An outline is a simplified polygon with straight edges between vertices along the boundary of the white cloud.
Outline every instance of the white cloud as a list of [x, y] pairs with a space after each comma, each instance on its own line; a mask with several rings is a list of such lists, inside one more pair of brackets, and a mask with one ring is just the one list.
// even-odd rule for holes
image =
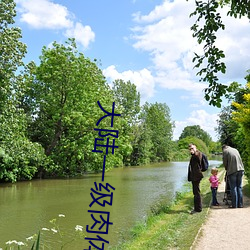
[[54, 3], [48, 0], [38, 0], [34, 1], [30, 0], [16, 0], [18, 9], [21, 14], [20, 20], [25, 23], [26, 23], [31, 27], [35, 29], [64, 30], [63, 34], [67, 37], [73, 38], [85, 48], [89, 46], [90, 42], [93, 42], [95, 38], [95, 34], [92, 30], [90, 26], [86, 25], [86, 26], [78, 22], [75, 22], [75, 18], [73, 14], [64, 6], [59, 4]]
[[218, 126], [217, 122], [218, 118], [218, 114], [209, 114], [207, 111], [203, 110], [196, 110], [192, 112], [191, 111], [190, 117], [183, 121], [175, 121], [175, 127], [174, 131], [173, 136], [175, 140], [178, 140], [183, 130], [186, 126], [200, 125], [201, 129], [205, 131], [212, 137], [213, 141], [217, 141], [218, 139], [216, 133], [214, 129]]
[[83, 47], [87, 48], [91, 42], [95, 40], [95, 33], [92, 31], [90, 26], [84, 26], [80, 23], [77, 22], [73, 28], [67, 30], [65, 34], [68, 37], [73, 37], [77, 40], [76, 41], [83, 45]]
[[225, 60], [227, 67], [227, 71], [225, 76], [222, 77], [227, 81], [231, 78], [231, 82], [235, 80], [241, 79], [246, 76], [246, 72], [250, 67], [250, 61], [249, 57], [250, 53], [250, 25], [248, 17], [243, 17], [240, 19], [236, 19], [232, 17], [226, 15], [228, 9], [224, 8], [221, 12], [223, 16], [223, 21], [225, 24], [225, 30], [219, 32], [218, 37], [216, 44], [220, 48], [224, 51], [226, 56]]
[[[191, 25], [194, 23], [195, 17], [189, 18], [190, 13], [194, 11], [195, 7], [193, 1], [174, 0], [176, 1], [165, 0], [162, 5], [156, 6], [150, 13], [143, 15], [139, 12], [134, 14], [133, 18], [137, 25], [132, 29], [134, 42], [133, 48], [144, 51], [149, 52], [152, 60], [155, 78], [155, 84], [167, 89], [182, 89], [188, 91], [191, 95], [195, 94], [199, 91], [201, 97], [203, 97], [202, 90], [208, 85], [198, 82], [196, 77], [197, 69], [194, 70], [192, 60], [194, 52], [202, 53], [202, 47], [197, 44], [196, 40], [192, 36]], [[250, 68], [250, 62], [249, 58], [250, 50], [250, 27], [248, 18], [236, 19], [226, 15], [228, 9], [222, 9], [221, 14], [227, 30], [219, 32], [217, 42], [221, 49], [225, 50], [226, 58], [226, 62], [228, 65], [227, 75], [221, 76], [222, 81], [228, 81], [229, 77], [233, 81], [240, 78], [243, 79], [246, 73], [246, 70]]]
[[73, 23], [71, 19], [73, 15], [68, 11], [66, 7], [59, 4], [56, 4], [47, 0], [38, 0], [34, 1], [30, 0], [18, 0], [17, 3], [19, 3], [19, 7], [21, 11], [21, 21], [26, 23], [33, 28], [40, 29], [59, 29], [72, 27]]
[[102, 71], [106, 78], [107, 78], [112, 82], [117, 79], [121, 79], [125, 81], [129, 81], [137, 86], [137, 91], [139, 91], [141, 95], [141, 101], [142, 103], [149, 98], [154, 95], [154, 83], [155, 85], [154, 79], [151, 73], [148, 69], [143, 69], [139, 71], [134, 71], [130, 70], [119, 73], [114, 65], [112, 65]]

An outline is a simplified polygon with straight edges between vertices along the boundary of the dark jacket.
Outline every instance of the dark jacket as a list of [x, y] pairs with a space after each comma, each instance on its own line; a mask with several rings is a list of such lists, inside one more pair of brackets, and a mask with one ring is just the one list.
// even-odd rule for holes
[[195, 153], [196, 154], [191, 155], [190, 161], [188, 169], [188, 181], [200, 181], [203, 177], [203, 175], [201, 169], [201, 164], [202, 154], [201, 152], [197, 150]]

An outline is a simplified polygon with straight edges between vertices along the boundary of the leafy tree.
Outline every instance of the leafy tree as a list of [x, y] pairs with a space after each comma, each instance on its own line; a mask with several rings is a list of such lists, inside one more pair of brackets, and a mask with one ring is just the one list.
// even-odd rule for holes
[[[241, 144], [240, 151], [243, 155], [243, 158], [245, 161], [246, 172], [249, 178], [250, 174], [250, 156], [249, 158], [250, 150], [249, 142], [250, 138], [250, 109], [250, 82], [248, 82], [246, 86], [246, 92], [243, 96], [244, 102], [240, 103], [235, 102], [237, 101], [232, 102], [232, 106], [236, 108], [236, 110], [231, 112], [233, 113], [232, 114], [233, 120], [239, 123], [240, 127], [238, 130], [238, 140], [240, 140]], [[246, 79], [249, 80], [248, 76]]]
[[140, 94], [136, 89], [136, 85], [130, 82], [131, 81], [125, 82], [122, 80], [115, 80], [113, 83], [113, 87], [112, 89], [114, 93], [115, 99], [117, 104], [121, 106], [122, 110], [122, 116], [126, 118], [127, 119], [129, 124], [133, 124], [136, 122], [138, 115], [140, 111]]
[[179, 148], [179, 144], [178, 146], [179, 141], [174, 141], [173, 144], [172, 148], [172, 152], [171, 161], [178, 161], [189, 160], [190, 156], [190, 154], [189, 150], [187, 150], [186, 146], [188, 145], [184, 144], [183, 147], [184, 148]]
[[[24, 65], [22, 59], [26, 53], [26, 45], [19, 40], [22, 38], [21, 30], [13, 25], [14, 23], [14, 18], [16, 15], [15, 7], [17, 6], [13, 0], [4, 0], [0, 2], [0, 56], [0, 89], [1, 87], [0, 96], [0, 111], [4, 110], [6, 105], [10, 105], [15, 99], [13, 96], [13, 91], [18, 89], [20, 82], [18, 78], [15, 73], [19, 67]], [[16, 91], [15, 94], [19, 94]]]
[[197, 18], [196, 22], [192, 25], [191, 29], [193, 32], [193, 37], [197, 38], [198, 43], [200, 44], [204, 43], [203, 50], [203, 54], [199, 56], [196, 52], [193, 61], [196, 68], [200, 69], [197, 75], [201, 76], [200, 80], [210, 83], [209, 84], [208, 88], [205, 89], [205, 99], [212, 105], [220, 107], [222, 101], [221, 97], [226, 94], [227, 91], [231, 91], [230, 87], [226, 85], [219, 82], [218, 73], [226, 73], [226, 66], [223, 60], [225, 56], [224, 52], [216, 46], [216, 35], [219, 30], [224, 30], [225, 26], [222, 21], [221, 15], [219, 9], [220, 6], [230, 5], [230, 9], [227, 15], [233, 16], [236, 18], [240, 18], [243, 16], [248, 16], [250, 19], [250, 7], [249, 0], [244, 0], [240, 1], [234, 0], [224, 0], [220, 1], [216, 0], [200, 0], [196, 2], [196, 8], [194, 12], [189, 15], [198, 17]]
[[210, 153], [215, 154], [220, 154], [222, 151], [221, 143], [218, 141], [216, 142], [211, 142], [209, 149]]
[[194, 125], [192, 126], [188, 126], [184, 128], [179, 138], [179, 140], [184, 139], [182, 138], [188, 137], [190, 136], [199, 138], [201, 140], [209, 147], [209, 146], [212, 141], [212, 140], [211, 136], [198, 125]]
[[186, 150], [187, 155], [188, 153], [190, 154], [188, 149], [188, 145], [191, 143], [195, 144], [198, 150], [206, 154], [207, 156], [209, 153], [209, 151], [205, 143], [200, 139], [196, 137], [192, 136], [188, 136], [184, 138], [179, 140], [178, 142], [178, 146], [180, 150]]
[[218, 125], [217, 131], [220, 136], [220, 140], [221, 144], [225, 143], [238, 149], [242, 156], [248, 177], [249, 179], [250, 167], [250, 162], [249, 155], [250, 149], [248, 145], [248, 140], [250, 131], [249, 130], [249, 102], [250, 90], [249, 86], [250, 78], [249, 74], [244, 78], [248, 81], [246, 87], [242, 87], [237, 83], [233, 83], [236, 87], [234, 93], [230, 95], [229, 100], [232, 106], [224, 107], [219, 116]]
[[[217, 132], [220, 136], [220, 140], [221, 144], [225, 143], [234, 147], [238, 148], [241, 153], [243, 153], [244, 152], [245, 144], [244, 136], [241, 124], [234, 119], [233, 118], [233, 112], [237, 110], [232, 104], [231, 106], [225, 107], [224, 107], [220, 113], [218, 123]], [[241, 104], [247, 104], [247, 103], [244, 97], [245, 95], [250, 93], [250, 91], [248, 87], [243, 88], [241, 85], [236, 82], [230, 84], [235, 86], [233, 87], [234, 91], [231, 95], [227, 97], [229, 101], [234, 103], [235, 102]], [[250, 80], [248, 75], [244, 78], [248, 81]]]
[[235, 136], [239, 128], [239, 126], [238, 122], [234, 121], [232, 118], [232, 110], [231, 106], [227, 106], [229, 107], [224, 107], [221, 111], [219, 115], [218, 124], [218, 128], [217, 126], [216, 130], [220, 138], [219, 139], [222, 145], [225, 144], [235, 147], [237, 147], [236, 143], [235, 142]]
[[136, 124], [138, 125], [133, 126], [133, 130], [131, 138], [132, 146], [132, 152], [130, 156], [130, 165], [137, 166], [135, 165], [140, 165], [149, 164], [152, 160], [152, 153], [153, 143], [151, 139], [151, 132], [146, 125], [146, 123]]
[[146, 151], [147, 151], [147, 142], [143, 143], [145, 138], [147, 137], [147, 132], [143, 129], [143, 125], [138, 123], [138, 117], [140, 110], [140, 95], [136, 88], [136, 85], [130, 82], [131, 81], [125, 82], [122, 80], [114, 80], [112, 88], [116, 102], [122, 111], [122, 117], [126, 122], [123, 127], [122, 133], [128, 136], [131, 143], [132, 154], [128, 154], [124, 155], [123, 159], [124, 165], [139, 165], [144, 164], [149, 162]]
[[26, 52], [26, 45], [21, 42], [20, 40], [22, 36], [20, 29], [14, 26], [14, 18], [16, 14], [15, 8], [16, 6], [15, 2], [11, 0], [0, 1], [0, 82], [0, 148], [1, 153], [0, 168], [0, 179], [2, 180], [15, 182], [20, 179], [32, 179], [40, 165], [46, 164], [46, 159], [44, 155], [42, 147], [38, 144], [34, 144], [29, 141], [26, 135], [26, 130], [27, 126], [26, 117], [20, 105], [19, 100], [23, 97], [25, 86], [23, 80], [23, 76], [20, 72], [21, 68], [24, 64], [22, 60]]
[[151, 162], [164, 161], [170, 160], [172, 140], [173, 126], [170, 115], [170, 110], [168, 106], [164, 103], [160, 103], [150, 104], [146, 102], [142, 108], [141, 118], [141, 122], [144, 126], [145, 129], [149, 134], [146, 135], [149, 137], [152, 144], [152, 148], [150, 150], [150, 156]]
[[[29, 134], [32, 141], [40, 143], [44, 147], [46, 155], [48, 155], [58, 167], [40, 170], [50, 174], [71, 175], [80, 174], [86, 171], [98, 171], [102, 168], [103, 154], [91, 152], [94, 148], [95, 138], [101, 138], [93, 128], [98, 128], [96, 124], [100, 118], [106, 115], [96, 103], [99, 101], [103, 109], [108, 111], [112, 110], [113, 100], [113, 93], [107, 84], [101, 71], [94, 62], [92, 62], [81, 53], [78, 52], [74, 39], [69, 39], [65, 45], [54, 42], [51, 48], [43, 47], [39, 67], [32, 63], [29, 64], [29, 77], [27, 77], [29, 88], [26, 99], [24, 99], [24, 107], [31, 107], [30, 113]], [[121, 135], [116, 145], [120, 146], [115, 154], [109, 154], [106, 163], [106, 170], [122, 164], [122, 154], [129, 150], [127, 137]], [[101, 122], [102, 129], [115, 129], [111, 127], [111, 121], [109, 117]], [[122, 129], [125, 122], [115, 117], [115, 125], [118, 130]], [[120, 113], [119, 108], [114, 111]]]

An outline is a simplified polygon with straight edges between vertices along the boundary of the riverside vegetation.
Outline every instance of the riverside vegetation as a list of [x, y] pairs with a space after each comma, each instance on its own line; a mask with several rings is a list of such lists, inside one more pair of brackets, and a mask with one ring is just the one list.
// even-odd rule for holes
[[[22, 32], [20, 28], [15, 27], [16, 5], [14, 0], [5, 0], [0, 2], [1, 15], [0, 19], [1, 41], [0, 56], [0, 149], [0, 182], [15, 182], [21, 180], [30, 180], [36, 178], [73, 177], [90, 172], [97, 172], [102, 171], [103, 155], [92, 152], [95, 139], [100, 137], [94, 129], [98, 120], [105, 114], [97, 104], [99, 100], [104, 110], [110, 111], [115, 101], [115, 113], [122, 114], [120, 118], [115, 116], [114, 129], [119, 131], [119, 138], [115, 143], [117, 147], [114, 155], [110, 153], [105, 165], [107, 171], [115, 167], [135, 166], [164, 161], [183, 160], [188, 158], [187, 143], [194, 142], [200, 150], [207, 154], [220, 152], [221, 143], [228, 141], [240, 151], [245, 161], [247, 174], [250, 148], [245, 139], [250, 135], [248, 123], [250, 118], [248, 110], [250, 105], [249, 86], [243, 88], [238, 84], [234, 83], [229, 98], [234, 101], [228, 110], [222, 110], [219, 122], [218, 133], [220, 137], [219, 142], [213, 142], [211, 136], [198, 125], [186, 127], [178, 140], [173, 141], [173, 130], [175, 125], [171, 118], [171, 111], [166, 103], [147, 103], [140, 105], [140, 94], [137, 90], [136, 84], [117, 79], [111, 84], [107, 82], [96, 59], [91, 60], [78, 51], [77, 44], [74, 38], [70, 38], [64, 43], [53, 42], [51, 46], [42, 48], [38, 64], [33, 61], [23, 63], [28, 49], [26, 45], [21, 42]], [[103, 129], [110, 129], [110, 118], [101, 121]], [[245, 79], [249, 81], [249, 74]]]
[[[19, 28], [14, 26], [16, 13], [15, 9], [16, 5], [14, 0], [5, 0], [0, 2], [1, 13], [0, 18], [1, 41], [0, 54], [0, 162], [0, 182], [16, 182], [22, 180], [29, 180], [37, 178], [74, 177], [91, 172], [101, 172], [103, 163], [103, 154], [92, 152], [96, 138], [102, 139], [94, 129], [98, 120], [105, 115], [96, 102], [99, 101], [104, 110], [110, 112], [115, 101], [115, 113], [122, 115], [115, 118], [113, 130], [119, 131], [119, 137], [115, 142], [116, 149], [114, 154], [110, 153], [105, 165], [107, 171], [115, 167], [134, 166], [177, 159], [184, 159], [188, 156], [185, 151], [187, 140], [183, 138], [177, 142], [172, 140], [174, 123], [171, 119], [170, 109], [166, 103], [147, 103], [140, 105], [140, 94], [137, 90], [135, 84], [118, 79], [111, 84], [107, 82], [96, 60], [91, 60], [79, 52], [74, 38], [70, 38], [62, 44], [55, 42], [49, 47], [43, 46], [37, 65], [33, 60], [25, 65], [23, 61], [28, 49], [25, 44], [21, 42], [22, 32]], [[218, 143], [212, 141], [211, 136], [198, 126], [194, 126], [192, 130], [184, 136], [191, 136], [190, 140], [196, 140], [200, 149], [207, 153], [218, 151]], [[101, 129], [110, 130], [110, 117], [101, 121]]]
[[[250, 176], [250, 126], [250, 78], [249, 71], [246, 77], [246, 87], [234, 82], [226, 88], [220, 85], [215, 88], [217, 81], [211, 83], [212, 89], [218, 89], [219, 94], [225, 94], [230, 104], [222, 109], [219, 117], [217, 130], [219, 137], [219, 142], [213, 142], [209, 134], [198, 126], [190, 126], [185, 128], [178, 141], [172, 141], [174, 124], [171, 119], [170, 110], [166, 103], [146, 103], [140, 106], [140, 96], [135, 84], [118, 79], [113, 82], [111, 87], [106, 80], [96, 60], [91, 61], [78, 51], [75, 39], [70, 38], [63, 44], [54, 42], [51, 47], [43, 47], [38, 65], [32, 61], [26, 64], [23, 60], [27, 52], [27, 46], [21, 42], [22, 32], [20, 28], [15, 27], [16, 5], [14, 0], [1, 0], [0, 5], [0, 88], [0, 182], [16, 182], [22, 180], [30, 180], [34, 178], [73, 177], [89, 172], [99, 172], [102, 167], [102, 155], [92, 153], [96, 134], [93, 130], [98, 119], [104, 115], [97, 105], [98, 99], [105, 110], [110, 110], [114, 101], [116, 105], [116, 113], [122, 113], [121, 118], [117, 118], [114, 129], [119, 131], [118, 149], [114, 155], [110, 154], [106, 163], [106, 170], [116, 167], [131, 166], [136, 166], [153, 162], [187, 159], [189, 155], [186, 149], [189, 142], [195, 143], [200, 150], [206, 153], [213, 153], [220, 152], [221, 143], [227, 143], [239, 149], [245, 165], [246, 177]], [[177, 200], [173, 206], [167, 208], [173, 219], [167, 218], [174, 224], [169, 224], [169, 233], [165, 240], [169, 237], [180, 241], [181, 219], [188, 224], [190, 219], [185, 213], [173, 213], [173, 207], [180, 211], [188, 211], [188, 206], [181, 203], [181, 196], [189, 205], [192, 199], [187, 194], [177, 195]], [[194, 26], [193, 30], [197, 36], [201, 35], [200, 42], [210, 36], [208, 49], [215, 41], [214, 31], [209, 29], [216, 27], [208, 22], [204, 29], [197, 30], [198, 26]], [[224, 4], [232, 3], [232, 13], [242, 15], [249, 12], [248, 0], [236, 4], [236, 1], [220, 1]], [[225, 66], [221, 67], [217, 62], [224, 54], [217, 50], [210, 55], [219, 54], [218, 60], [209, 60], [209, 68], [218, 72], [218, 67], [225, 71]], [[217, 1], [212, 1], [211, 10], [212, 16], [208, 11], [209, 21], [214, 22], [213, 16], [218, 6]], [[197, 6], [197, 14], [201, 11], [199, 20], [203, 17], [205, 5]], [[157, 226], [157, 219], [149, 216], [148, 225], [153, 227], [153, 221]], [[215, 104], [220, 104], [220, 95], [214, 95], [213, 99]], [[110, 124], [104, 120], [102, 129], [110, 129]], [[175, 232], [174, 226], [179, 225], [180, 229]], [[210, 90], [205, 95], [208, 100]], [[197, 216], [205, 216], [203, 212]], [[220, 18], [214, 20], [220, 23]], [[159, 212], [159, 217], [164, 215]], [[202, 4], [201, 0], [196, 4]]]
[[59, 214], [57, 218], [52, 219], [49, 221], [50, 225], [49, 227], [45, 227], [41, 228], [39, 232], [27, 237], [21, 241], [14, 240], [10, 240], [6, 242], [6, 247], [2, 248], [0, 245], [0, 250], [13, 250], [18, 249], [16, 250], [27, 249], [33, 250], [56, 249], [60, 249], [62, 250], [69, 246], [75, 241], [79, 240], [84, 241], [85, 235], [83, 231], [83, 226], [77, 224], [73, 230], [66, 230], [61, 228], [60, 224], [60, 220], [66, 217], [64, 214]]
[[[211, 195], [210, 184], [206, 176], [201, 183], [201, 189], [203, 204], [203, 212], [193, 215], [189, 213], [193, 208], [193, 196], [190, 183], [185, 186], [183, 191], [177, 193], [174, 201], [170, 204], [166, 205], [164, 202], [157, 204], [151, 208], [151, 212], [145, 221], [138, 223], [130, 232], [130, 237], [125, 239], [117, 246], [110, 249], [115, 250], [138, 250], [155, 249], [159, 250], [174, 249], [190, 249], [195, 239], [200, 228], [206, 219], [206, 218], [211, 201]], [[224, 175], [224, 171], [221, 170], [220, 178], [222, 182]]]
[[[184, 187], [184, 191], [176, 194], [175, 200], [169, 205], [165, 205], [164, 203], [158, 204], [152, 208], [151, 212], [146, 220], [137, 224], [130, 232], [130, 236], [116, 247], [111, 248], [111, 250], [140, 250], [153, 249], [162, 250], [175, 249], [190, 250], [190, 249], [195, 241], [198, 233], [202, 225], [206, 220], [211, 202], [211, 193], [210, 184], [208, 180], [209, 177], [205, 177], [201, 183], [201, 189], [203, 204], [203, 212], [193, 215], [188, 214], [193, 208], [193, 196], [190, 183]], [[245, 175], [243, 190], [244, 194], [250, 197], [250, 185], [248, 180]], [[218, 168], [220, 171], [219, 178], [221, 182], [224, 181], [225, 171], [222, 165]]]
[[[211, 198], [210, 184], [207, 177], [204, 177], [201, 183], [201, 190], [203, 197], [203, 210], [201, 213], [194, 215], [190, 215], [188, 211], [192, 210], [193, 202], [193, 196], [190, 183], [185, 184], [182, 191], [176, 193], [175, 198], [171, 203], [162, 200], [151, 207], [149, 214], [144, 221], [139, 221], [131, 230], [127, 235], [121, 235], [121, 241], [116, 247], [108, 247], [113, 250], [152, 249], [156, 249], [158, 250], [176, 248], [177, 249], [189, 249], [196, 236], [199, 229], [206, 218], [208, 208], [210, 204]], [[84, 241], [84, 236], [83, 227], [79, 225], [75, 225], [74, 234], [67, 229], [66, 230], [60, 226], [61, 222], [68, 218], [64, 215], [59, 213], [58, 218], [51, 219], [46, 227], [41, 228], [39, 233], [32, 235], [21, 241], [11, 240], [7, 241], [4, 250], [25, 249], [34, 249], [38, 250], [45, 249], [55, 249], [54, 243], [57, 242], [56, 247], [60, 246], [60, 249], [70, 249], [71, 244], [76, 240]], [[223, 171], [221, 171], [220, 179], [223, 175]]]

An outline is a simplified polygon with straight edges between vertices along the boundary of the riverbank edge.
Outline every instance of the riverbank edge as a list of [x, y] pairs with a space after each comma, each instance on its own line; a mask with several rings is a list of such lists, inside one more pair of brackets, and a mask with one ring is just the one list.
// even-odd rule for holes
[[[151, 212], [143, 222], [138, 222], [130, 231], [126, 239], [124, 238], [117, 246], [108, 248], [114, 250], [138, 250], [155, 249], [159, 250], [168, 249], [190, 249], [199, 236], [200, 229], [206, 220], [209, 212], [211, 200], [211, 195], [210, 184], [208, 180], [209, 176], [205, 176], [201, 182], [201, 189], [203, 206], [203, 210], [200, 214], [189, 215], [193, 207], [193, 196], [190, 183], [185, 184], [182, 192], [177, 192], [175, 198], [171, 204], [164, 205], [164, 203], [158, 204], [151, 208]], [[219, 167], [219, 177], [221, 182], [223, 181], [225, 170]]]

